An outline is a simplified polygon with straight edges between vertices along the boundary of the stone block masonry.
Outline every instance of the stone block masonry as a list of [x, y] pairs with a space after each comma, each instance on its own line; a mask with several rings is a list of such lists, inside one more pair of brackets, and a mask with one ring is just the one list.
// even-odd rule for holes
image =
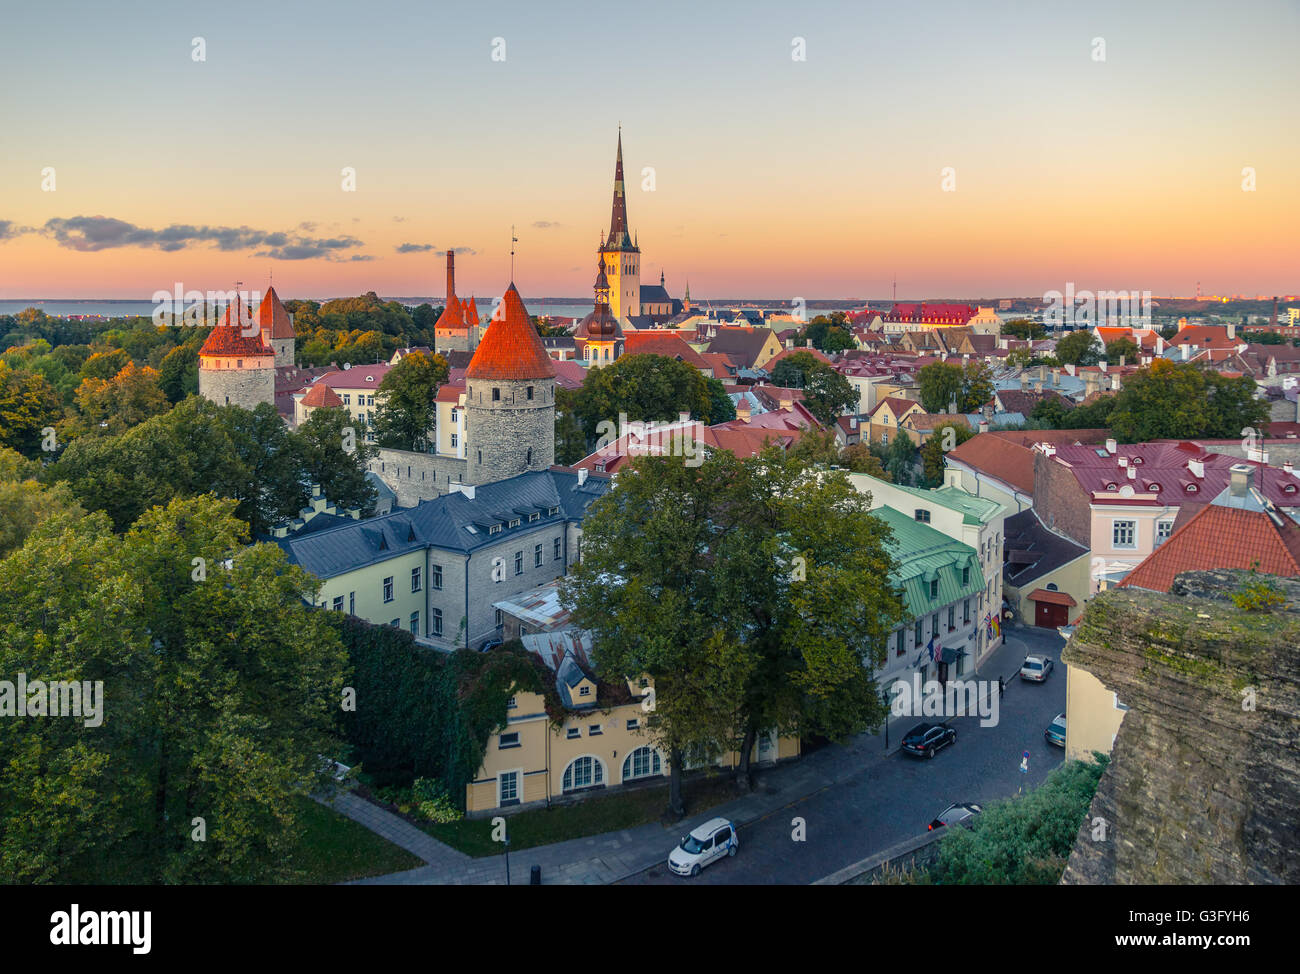
[[377, 456], [368, 464], [368, 470], [374, 473], [397, 494], [397, 506], [412, 507], [421, 501], [433, 499], [448, 493], [452, 482], [465, 482], [467, 462], [463, 459], [418, 452], [379, 448]]

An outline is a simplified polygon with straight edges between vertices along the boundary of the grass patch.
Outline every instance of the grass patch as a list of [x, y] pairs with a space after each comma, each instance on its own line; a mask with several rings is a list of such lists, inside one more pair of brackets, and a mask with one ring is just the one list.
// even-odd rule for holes
[[[658, 786], [620, 790], [575, 803], [524, 811], [507, 817], [511, 847], [513, 851], [660, 822], [668, 829], [673, 826], [663, 819], [668, 800], [667, 783]], [[491, 840], [492, 825], [490, 817], [440, 824], [418, 821], [417, 825], [429, 835], [470, 856], [481, 857], [502, 854], [502, 845]], [[739, 796], [730, 773], [687, 778], [683, 783], [683, 796], [689, 813], [693, 815]]]
[[301, 841], [289, 858], [290, 865], [302, 873], [301, 884], [330, 884], [406, 870], [425, 865], [418, 857], [394, 845], [360, 825], [311, 799], [301, 798], [300, 820], [304, 830]]

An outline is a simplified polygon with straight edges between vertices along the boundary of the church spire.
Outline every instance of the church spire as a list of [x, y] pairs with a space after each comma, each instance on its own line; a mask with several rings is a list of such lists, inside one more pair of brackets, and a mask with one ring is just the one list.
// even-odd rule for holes
[[610, 231], [607, 245], [611, 247], [625, 247], [631, 244], [626, 206], [626, 201], [620, 128], [618, 137], [615, 176]]

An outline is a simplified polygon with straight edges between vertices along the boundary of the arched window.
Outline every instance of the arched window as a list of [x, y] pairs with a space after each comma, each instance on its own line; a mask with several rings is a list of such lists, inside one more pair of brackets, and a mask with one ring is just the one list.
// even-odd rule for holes
[[662, 763], [659, 751], [646, 745], [629, 753], [624, 762], [622, 770], [622, 780], [626, 782], [634, 779], [662, 774]]
[[588, 755], [577, 758], [569, 764], [563, 775], [562, 786], [564, 792], [603, 785], [603, 765], [594, 757]]

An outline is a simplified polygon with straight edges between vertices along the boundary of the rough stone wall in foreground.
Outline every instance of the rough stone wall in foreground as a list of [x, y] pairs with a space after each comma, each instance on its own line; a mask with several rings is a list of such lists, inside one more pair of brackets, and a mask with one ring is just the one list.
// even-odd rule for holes
[[[1244, 572], [1192, 572], [1178, 576], [1171, 594], [1125, 589], [1106, 591], [1090, 602], [1079, 628], [1062, 655], [1068, 663], [1088, 669], [1128, 707], [1106, 769], [1061, 881], [1076, 884], [1223, 884], [1300, 882], [1300, 580], [1271, 579], [1287, 595], [1287, 606], [1269, 613], [1239, 610], [1229, 597], [1250, 575]], [[1100, 816], [1107, 824], [1104, 841], [1093, 841], [1093, 821]], [[1254, 687], [1255, 710], [1243, 710], [1243, 691]]]

